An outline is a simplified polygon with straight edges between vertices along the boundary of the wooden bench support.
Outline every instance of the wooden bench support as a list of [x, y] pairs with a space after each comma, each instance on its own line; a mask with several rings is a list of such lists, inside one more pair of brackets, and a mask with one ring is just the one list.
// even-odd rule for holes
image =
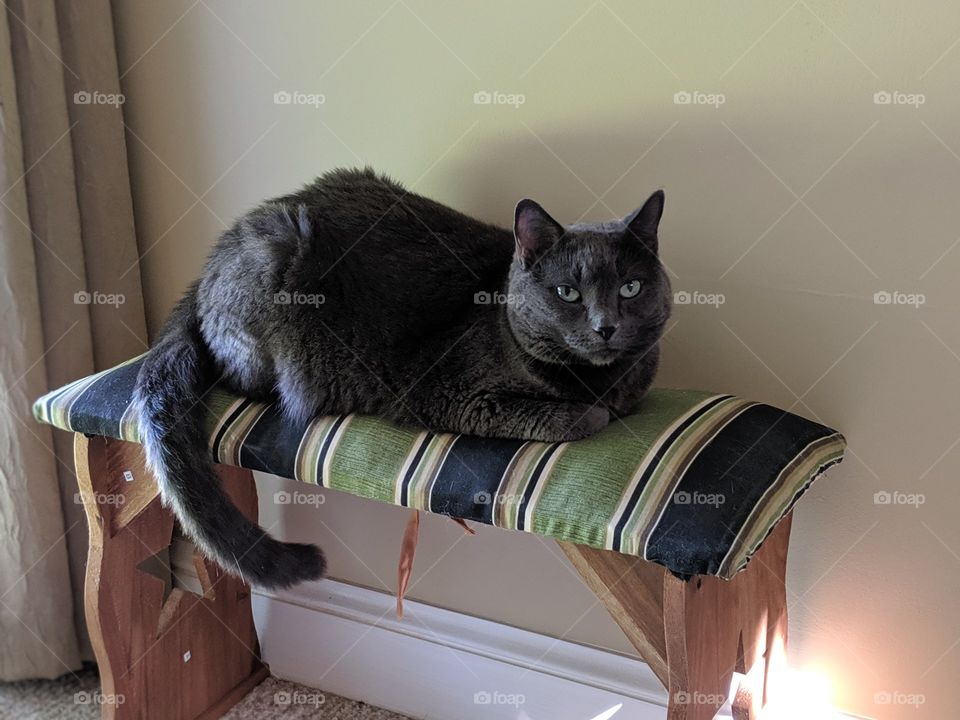
[[[269, 673], [260, 660], [248, 586], [196, 555], [194, 561], [203, 591], [203, 597], [173, 586], [169, 558], [164, 556], [173, 538], [174, 516], [161, 504], [155, 482], [145, 467], [142, 447], [121, 440], [75, 435], [75, 460], [80, 491], [88, 520], [90, 538], [85, 593], [86, 617], [101, 676], [102, 717], [106, 720], [140, 718], [182, 720], [219, 717]], [[250, 470], [217, 465], [222, 482], [237, 506], [255, 520], [257, 513], [257, 491]], [[166, 580], [146, 570], [151, 566], [168, 575]]]
[[[219, 717], [269, 673], [260, 660], [248, 586], [195, 554], [194, 560], [203, 596], [173, 586], [168, 551], [174, 533], [174, 517], [161, 504], [155, 482], [145, 467], [142, 447], [126, 442], [77, 434], [75, 444], [77, 476], [89, 526], [90, 543], [85, 593], [86, 616], [100, 671], [104, 719], [139, 718], [182, 720]], [[755, 720], [770, 696], [784, 658], [787, 630], [785, 574], [791, 519], [788, 515], [769, 536], [746, 569], [730, 581], [704, 576], [685, 583], [658, 565], [619, 553], [563, 542], [561, 548], [669, 692], [668, 720], [710, 720], [728, 697], [734, 672], [743, 675], [731, 699], [735, 720]], [[250, 470], [217, 465], [218, 474], [236, 505], [255, 520], [257, 512], [256, 488]]]
[[710, 720], [728, 698], [734, 671], [743, 676], [730, 698], [736, 720], [755, 720], [769, 698], [772, 686], [785, 661], [787, 627], [785, 575], [791, 516], [784, 518], [752, 559], [747, 568], [728, 582], [715, 577], [699, 577], [685, 583], [664, 568], [635, 557], [565, 542], [560, 544], [566, 555], [666, 688], [669, 695], [668, 720]]

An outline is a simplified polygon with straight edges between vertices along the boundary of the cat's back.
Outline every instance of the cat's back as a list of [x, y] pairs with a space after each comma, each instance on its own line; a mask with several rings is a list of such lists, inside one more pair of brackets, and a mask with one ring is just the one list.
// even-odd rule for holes
[[423, 258], [432, 260], [435, 265], [453, 264], [458, 254], [468, 265], [479, 256], [485, 260], [480, 265], [489, 264], [490, 260], [509, 261], [512, 251], [512, 234], [503, 228], [478, 220], [436, 201], [409, 190], [394, 180], [368, 167], [331, 170], [298, 192], [279, 198], [273, 202], [290, 208], [299, 207], [305, 210], [316, 252], [323, 253], [333, 246], [340, 250], [359, 251], [356, 257], [363, 260], [365, 251], [372, 253], [375, 260], [394, 258], [402, 262]]
[[500, 288], [507, 275], [513, 252], [513, 233], [473, 218], [433, 200], [417, 194], [371, 169], [332, 170], [298, 193], [278, 199], [277, 203], [299, 217], [301, 239], [299, 256], [288, 277], [296, 283], [335, 297], [360, 311], [367, 306], [373, 315], [384, 313], [385, 306], [403, 307], [405, 312], [443, 320], [451, 308], [471, 303], [475, 292]]
[[[201, 283], [200, 301], [203, 311], [224, 313], [251, 328], [274, 324], [278, 313], [315, 315], [332, 328], [346, 330], [364, 325], [381, 336], [401, 332], [418, 337], [457, 322], [470, 310], [476, 292], [501, 290], [514, 252], [512, 232], [475, 219], [407, 189], [369, 168], [331, 170], [300, 190], [266, 202], [245, 215], [219, 239]], [[277, 307], [275, 299], [290, 300], [291, 307]]]

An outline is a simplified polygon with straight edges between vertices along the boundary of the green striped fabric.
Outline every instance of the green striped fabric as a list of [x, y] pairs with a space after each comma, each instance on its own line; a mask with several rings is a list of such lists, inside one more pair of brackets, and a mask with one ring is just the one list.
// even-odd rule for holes
[[[639, 556], [661, 564], [683, 577], [700, 574], [729, 578], [745, 566], [756, 549], [816, 477], [843, 458], [845, 439], [832, 429], [768, 405], [707, 392], [659, 389], [649, 392], [637, 414], [614, 422], [592, 438], [570, 443], [545, 443], [430, 433], [377, 418], [353, 415], [316, 418], [299, 426], [284, 419], [273, 404], [257, 403], [216, 389], [203, 400], [212, 456], [219, 462], [268, 472], [375, 500]], [[139, 442], [139, 432], [130, 405], [140, 357], [117, 367], [70, 384], [39, 399], [34, 406], [36, 419], [66, 430]]]

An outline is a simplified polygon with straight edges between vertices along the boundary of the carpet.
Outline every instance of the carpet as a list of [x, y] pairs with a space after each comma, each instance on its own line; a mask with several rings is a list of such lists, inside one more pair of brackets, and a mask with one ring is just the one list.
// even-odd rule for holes
[[[299, 720], [303, 718], [314, 718], [322, 720], [410, 720], [403, 716], [363, 703], [350, 700], [301, 685], [270, 677], [251, 691], [225, 716], [223, 720]], [[34, 680], [5, 683], [0, 683], [0, 720], [96, 720], [101, 717], [99, 682], [95, 666], [89, 665], [76, 673], [69, 673], [55, 680]]]

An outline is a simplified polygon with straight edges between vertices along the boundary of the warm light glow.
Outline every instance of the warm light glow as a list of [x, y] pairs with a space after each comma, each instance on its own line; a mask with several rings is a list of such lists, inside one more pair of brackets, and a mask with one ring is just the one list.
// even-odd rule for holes
[[614, 706], [591, 719], [592, 720], [608, 720], [611, 718], [622, 708], [623, 704], [620, 703]]
[[772, 694], [771, 701], [762, 713], [762, 720], [832, 720], [841, 718], [841, 713], [832, 706], [832, 689], [829, 680], [825, 674], [815, 669], [809, 668], [802, 669], [784, 668], [780, 676], [776, 691]]

